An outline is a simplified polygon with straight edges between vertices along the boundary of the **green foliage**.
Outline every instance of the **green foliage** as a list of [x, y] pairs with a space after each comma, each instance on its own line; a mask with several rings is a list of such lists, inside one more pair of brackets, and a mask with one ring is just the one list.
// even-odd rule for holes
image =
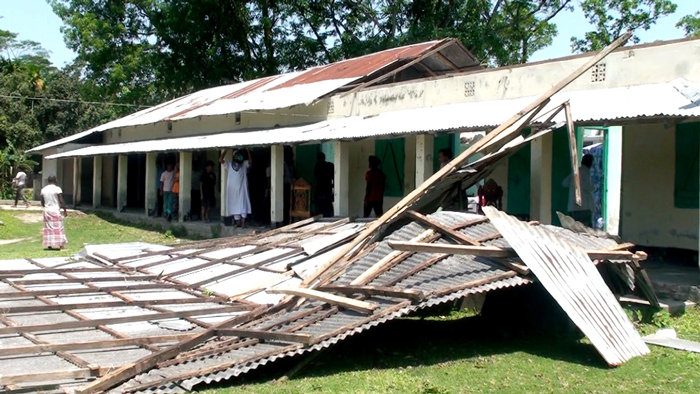
[[700, 10], [693, 15], [688, 15], [683, 17], [678, 23], [675, 27], [681, 28], [684, 30], [687, 37], [696, 37], [700, 36]]
[[[581, 52], [602, 50], [606, 46], [629, 30], [635, 31], [639, 29], [648, 30], [660, 17], [672, 14], [678, 6], [670, 0], [581, 0], [581, 6], [588, 21], [595, 26], [595, 30], [584, 34], [584, 38], [571, 37], [571, 45], [573, 52]], [[633, 35], [630, 40], [631, 43], [639, 43], [639, 36]]]
[[14, 197], [15, 193], [11, 186], [12, 180], [17, 171], [21, 169], [26, 172], [30, 170], [38, 163], [28, 158], [24, 152], [17, 150], [12, 142], [8, 140], [7, 142], [7, 146], [0, 151], [0, 198], [6, 199], [10, 199]]

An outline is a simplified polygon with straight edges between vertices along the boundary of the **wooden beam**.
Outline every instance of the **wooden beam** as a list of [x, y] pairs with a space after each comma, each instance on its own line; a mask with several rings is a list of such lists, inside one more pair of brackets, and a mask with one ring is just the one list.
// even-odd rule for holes
[[27, 354], [36, 354], [50, 352], [96, 349], [102, 349], [144, 345], [177, 342], [193, 337], [196, 334], [179, 334], [175, 335], [154, 336], [139, 338], [130, 338], [83, 342], [78, 342], [55, 344], [44, 344], [24, 346], [8, 347], [0, 348], [0, 356], [13, 356]]
[[510, 257], [514, 257], [518, 255], [513, 251], [491, 246], [473, 246], [446, 244], [433, 244], [413, 242], [404, 242], [394, 241], [389, 243], [389, 246], [396, 251], [406, 251], [422, 253], [435, 253], [459, 255], [469, 255], [495, 258]]
[[153, 313], [141, 315], [110, 318], [95, 319], [80, 321], [72, 321], [48, 324], [30, 325], [20, 325], [12, 327], [0, 327], [0, 335], [5, 334], [29, 332], [37, 332], [52, 331], [69, 329], [95, 327], [105, 325], [120, 324], [124, 323], [150, 321], [197, 316], [236, 312], [240, 311], [240, 306], [227, 306], [222, 307], [159, 313]]
[[455, 71], [460, 71], [459, 67], [458, 67], [450, 60], [440, 52], [439, 51], [434, 54], [436, 56], [446, 64], [447, 64], [447, 66], [451, 68]]
[[222, 336], [233, 336], [245, 338], [254, 338], [262, 340], [268, 340], [286, 342], [309, 344], [313, 343], [313, 337], [308, 334], [301, 334], [278, 332], [272, 331], [252, 330], [230, 329], [217, 330], [217, 335]]
[[[356, 278], [349, 284], [354, 285], [364, 285], [368, 283], [381, 273], [393, 265], [396, 260], [403, 256], [405, 256], [404, 251], [394, 251], [378, 261], [368, 269]], [[427, 240], [435, 235], [434, 230], [427, 230], [410, 240], [410, 242], [421, 242]]]
[[321, 291], [342, 293], [347, 295], [360, 294], [370, 296], [384, 296], [388, 297], [409, 299], [415, 301], [422, 301], [425, 296], [422, 291], [410, 289], [404, 289], [393, 287], [371, 286], [336, 285], [328, 285], [317, 288]]
[[191, 288], [199, 288], [207, 284], [231, 277], [248, 271], [256, 269], [267, 264], [299, 255], [304, 254], [303, 250], [297, 250], [295, 249], [253, 264], [250, 264], [216, 276], [191, 284]]
[[[515, 250], [488, 246], [482, 246], [478, 247], [461, 245], [443, 244], [435, 244], [411, 242], [402, 242], [396, 241], [394, 242], [389, 242], [389, 246], [396, 251], [405, 251], [429, 253], [441, 253], [461, 255], [469, 255], [496, 258], [517, 257]], [[631, 252], [625, 251], [593, 250], [585, 250], [591, 260], [635, 260], [637, 256]]]
[[446, 39], [431, 50], [399, 67], [378, 77], [366, 82], [362, 83], [349, 91], [343, 94], [344, 97], [389, 78], [427, 58], [440, 51], [454, 44], [458, 40], [452, 39]]
[[58, 278], [52, 279], [29, 279], [13, 280], [12, 282], [16, 284], [25, 286], [30, 285], [59, 284], [82, 283], [108, 282], [141, 281], [150, 281], [159, 279], [159, 275], [134, 275], [130, 276], [126, 275], [125, 276], [93, 277]]
[[[498, 137], [521, 119], [544, 103], [588, 70], [629, 39], [631, 32], [627, 32], [583, 65], [549, 89], [535, 100], [485, 136], [459, 155], [415, 189], [366, 228], [351, 242], [341, 249], [338, 253], [311, 275], [304, 280], [302, 284], [306, 286], [314, 283], [330, 268], [352, 251], [356, 253], [373, 237], [377, 235], [380, 229], [392, 221], [400, 213], [412, 205], [434, 184], [463, 165], [474, 153], [478, 152], [491, 141]], [[516, 130], [512, 130], [505, 139], [515, 137]]]
[[473, 239], [455, 230], [453, 230], [442, 224], [430, 218], [415, 211], [410, 210], [406, 212], [407, 216], [421, 223], [430, 227], [440, 233], [458, 242], [475, 246], [479, 246], [481, 244]]
[[77, 369], [61, 370], [46, 372], [9, 375], [0, 375], [0, 386], [5, 386], [13, 384], [30, 383], [78, 379], [85, 379], [93, 377], [98, 377], [105, 373], [109, 368], [99, 368], [95, 369], [87, 368], [75, 368]]
[[578, 157], [578, 153], [575, 127], [571, 112], [570, 102], [566, 101], [564, 104], [565, 115], [567, 124], [570, 153], [575, 192], [575, 199], [576, 205], [581, 206], [582, 200], [579, 167], [580, 163]]
[[[178, 305], [187, 304], [210, 303], [217, 303], [210, 299], [201, 297], [203, 298], [162, 299], [150, 300], [136, 300], [129, 302], [123, 300], [117, 301], [113, 301], [86, 303], [62, 304], [44, 305], [22, 306], [14, 307], [12, 306], [0, 308], [0, 312], [7, 315], [18, 313], [62, 311], [82, 309], [108, 308], [130, 306], [145, 307], [153, 305]], [[241, 311], [253, 309], [248, 305], [239, 305]]]
[[437, 74], [421, 61], [417, 63], [418, 66], [432, 76], [437, 76]]
[[129, 285], [92, 288], [84, 288], [66, 289], [62, 288], [43, 290], [34, 290], [10, 292], [0, 293], [0, 299], [15, 298], [22, 298], [52, 295], [71, 295], [97, 293], [108, 293], [111, 291], [123, 291], [128, 290], [132, 291], [145, 290], [151, 290], [158, 289], [162, 290], [169, 289], [181, 290], [185, 288], [185, 286], [171, 284], [157, 283], [151, 283], [149, 284]]
[[379, 305], [372, 303], [357, 300], [345, 297], [338, 296], [315, 290], [299, 288], [286, 288], [284, 289], [268, 289], [267, 292], [271, 294], [281, 294], [292, 295], [322, 301], [331, 304], [358, 311], [364, 313], [370, 313], [379, 308]]
[[238, 324], [244, 323], [256, 318], [266, 311], [269, 308], [259, 307], [259, 308], [245, 315], [238, 316], [218, 324], [207, 330], [189, 339], [179, 343], [175, 346], [147, 356], [135, 362], [119, 368], [107, 374], [101, 378], [84, 386], [79, 387], [75, 391], [76, 394], [92, 394], [112, 388], [116, 385], [152, 368], [160, 362], [170, 359], [206, 341], [215, 335], [216, 330]]

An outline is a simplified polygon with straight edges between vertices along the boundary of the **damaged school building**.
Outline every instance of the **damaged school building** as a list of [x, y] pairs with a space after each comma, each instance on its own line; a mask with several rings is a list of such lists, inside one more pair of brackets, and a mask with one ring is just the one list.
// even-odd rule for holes
[[[237, 147], [253, 148], [254, 163], [249, 178], [254, 215], [281, 222], [284, 216], [283, 167], [285, 145], [294, 147], [297, 176], [313, 185], [315, 153], [321, 150], [335, 166], [335, 216], [361, 216], [368, 155], [379, 156], [386, 177], [385, 208], [394, 204], [438, 170], [437, 150], [450, 147], [456, 156], [468, 146], [460, 143], [460, 134], [490, 130], [596, 54], [591, 53], [512, 67], [483, 68], [457, 40], [443, 40], [394, 49], [307, 70], [204, 90], [134, 114], [84, 132], [32, 149], [43, 155], [42, 182], [50, 174], [57, 174], [68, 203], [143, 214], [146, 221], [157, 200], [156, 158], [160, 152], [178, 153], [181, 165], [180, 221], [189, 212], [192, 165], [201, 169], [202, 159], [218, 160], [219, 149]], [[698, 139], [700, 135], [700, 64], [696, 62], [700, 40], [687, 39], [618, 48], [556, 96], [558, 102], [570, 101], [579, 157], [592, 136], [599, 170], [595, 180], [599, 189], [597, 217], [604, 230], [640, 245], [698, 250]], [[546, 223], [559, 224], [555, 212], [567, 210], [568, 191], [560, 183], [571, 171], [567, 132], [563, 128], [527, 145], [493, 171], [492, 177], [503, 189], [503, 208], [509, 214]], [[266, 167], [271, 168], [271, 207], [263, 206]], [[220, 188], [217, 204], [223, 211], [225, 186]], [[219, 180], [226, 179], [224, 167], [217, 169]]]
[[[196, 151], [213, 158], [220, 147], [270, 147], [273, 199], [270, 210], [274, 221], [281, 221], [284, 144], [294, 146], [302, 178], [304, 160], [315, 151], [325, 151], [335, 164], [335, 218], [310, 218], [258, 234], [193, 242], [173, 247], [137, 243], [88, 246], [73, 258], [15, 259], [0, 269], [0, 386], [7, 392], [46, 391], [86, 393], [182, 393], [207, 383], [226, 381], [286, 357], [301, 360], [375, 326], [422, 309], [462, 299], [478, 304], [490, 293], [513, 287], [541, 285], [590, 341], [608, 365], [615, 366], [650, 352], [615, 297], [633, 293], [658, 306], [658, 300], [641, 264], [647, 254], [631, 251], [635, 244], [697, 249], [697, 139], [695, 146], [694, 179], [679, 191], [659, 187], [673, 181], [680, 145], [698, 123], [698, 66], [691, 56], [700, 52], [700, 41], [687, 40], [619, 49], [629, 33], [599, 53], [503, 69], [482, 69], [454, 39], [409, 46], [302, 72], [201, 92], [35, 149], [44, 155], [42, 179], [52, 169], [73, 181], [73, 198], [76, 203], [140, 209], [145, 215], [155, 201], [155, 160], [158, 152], [179, 152], [183, 186]], [[594, 231], [557, 212], [567, 209], [554, 185], [577, 168], [584, 139], [603, 138], [606, 194], [602, 211], [606, 232]], [[390, 208], [374, 221], [354, 221], [361, 208], [361, 186], [367, 155], [390, 151], [397, 181], [395, 196], [388, 194]], [[484, 206], [482, 215], [451, 209], [466, 189], [491, 176], [506, 190], [503, 210]], [[436, 148], [452, 146], [458, 155], [441, 169], [434, 161]], [[459, 133], [489, 131], [468, 146], [460, 147]], [[651, 205], [660, 212], [656, 223], [644, 221]], [[181, 212], [188, 210], [187, 194], [181, 191]]]

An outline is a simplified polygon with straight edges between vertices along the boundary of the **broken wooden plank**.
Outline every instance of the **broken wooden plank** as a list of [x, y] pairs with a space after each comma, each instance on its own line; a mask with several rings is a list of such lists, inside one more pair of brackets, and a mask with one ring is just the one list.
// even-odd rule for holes
[[136, 322], [151, 321], [194, 316], [200, 316], [236, 312], [241, 310], [239, 306], [227, 306], [223, 307], [169, 312], [159, 313], [152, 313], [140, 315], [111, 318], [107, 318], [64, 322], [47, 324], [31, 325], [19, 325], [12, 327], [0, 327], [0, 334], [4, 334], [30, 332], [36, 332], [51, 331], [69, 329], [95, 327], [105, 325], [109, 325]]
[[65, 278], [39, 279], [28, 279], [12, 280], [13, 283], [26, 286], [52, 284], [67, 284], [74, 283], [78, 284], [87, 283], [105, 282], [144, 281], [150, 281], [159, 279], [159, 275], [132, 275], [130, 276], [126, 275], [124, 276], [98, 277], [87, 277]]
[[565, 101], [564, 106], [565, 116], [567, 125], [570, 152], [573, 180], [573, 184], [575, 191], [575, 201], [576, 205], [581, 206], [582, 202], [579, 168], [580, 165], [578, 157], [578, 152], [575, 127], [571, 112], [570, 101]]
[[262, 340], [267, 340], [296, 343], [311, 344], [313, 340], [313, 336], [309, 334], [298, 334], [273, 331], [253, 330], [229, 329], [221, 329], [216, 331], [218, 336], [234, 336], [244, 338], [254, 338]]
[[[389, 254], [377, 262], [351, 282], [352, 285], [365, 285], [375, 278], [382, 272], [394, 265], [394, 261], [404, 255], [405, 255], [403, 251], [396, 251]], [[436, 233], [430, 229], [423, 232], [411, 240], [411, 242], [419, 242], [431, 238]]]
[[406, 212], [407, 216], [421, 223], [430, 227], [441, 234], [450, 238], [455, 241], [479, 247], [480, 243], [473, 239], [434, 220], [415, 211], [410, 210]]
[[[108, 308], [115, 307], [134, 306], [143, 307], [153, 305], [175, 305], [205, 303], [218, 303], [214, 300], [203, 298], [182, 298], [180, 299], [165, 299], [124, 301], [124, 300], [115, 301], [95, 302], [65, 304], [39, 305], [30, 306], [4, 307], [0, 310], [3, 314], [8, 314], [38, 312], [65, 311], [70, 310], [85, 309]], [[252, 309], [250, 305], [240, 305], [241, 311]]]
[[374, 237], [379, 235], [379, 230], [395, 219], [398, 215], [416, 202], [434, 184], [463, 165], [475, 153], [481, 151], [483, 147], [493, 140], [505, 133], [505, 139], [514, 138], [518, 130], [508, 130], [515, 124], [528, 114], [540, 107], [545, 102], [607, 56], [611, 52], [625, 43], [631, 36], [631, 32], [627, 32], [601, 51], [595, 56], [541, 95], [535, 100], [505, 122], [488, 133], [481, 139], [471, 146], [434, 174], [427, 180], [416, 188], [361, 232], [353, 241], [349, 243], [327, 262], [311, 275], [303, 280], [302, 285], [307, 286], [313, 284], [331, 267], [351, 252], [358, 253], [365, 244]]
[[9, 375], [4, 375], [0, 374], [0, 386], [5, 386], [13, 384], [30, 383], [67, 380], [76, 379], [84, 379], [101, 376], [109, 369], [107, 368], [100, 368], [96, 369], [86, 368], [75, 368], [77, 369], [61, 370], [46, 372]]
[[[391, 248], [397, 251], [404, 251], [428, 253], [440, 253], [445, 254], [468, 255], [495, 258], [518, 257], [513, 249], [507, 249], [489, 246], [475, 246], [444, 244], [436, 244], [413, 242], [392, 241], [388, 243]], [[632, 261], [638, 257], [631, 252], [623, 251], [595, 250], [587, 250], [586, 252], [591, 260], [627, 260]]]
[[46, 344], [0, 348], [0, 356], [12, 356], [26, 354], [34, 354], [50, 352], [95, 349], [103, 349], [164, 343], [177, 342], [190, 338], [196, 334], [176, 334], [174, 335], [154, 336], [138, 338], [112, 339], [108, 340], [54, 344]]
[[371, 313], [380, 307], [376, 304], [330, 294], [321, 291], [299, 288], [284, 288], [282, 289], [268, 289], [267, 292], [271, 294], [281, 294], [292, 295], [322, 301], [331, 304], [358, 311], [364, 313]]
[[320, 291], [341, 293], [348, 295], [359, 294], [371, 296], [377, 295], [382, 296], [410, 299], [414, 301], [422, 301], [425, 296], [422, 291], [411, 289], [404, 289], [393, 287], [371, 286], [336, 285], [328, 285], [317, 288]]
[[148, 283], [148, 284], [113, 286], [109, 286], [93, 288], [81, 288], [67, 289], [63, 288], [59, 289], [35, 290], [8, 292], [0, 293], [0, 299], [15, 298], [24, 298], [51, 295], [70, 295], [96, 293], [108, 293], [112, 291], [127, 291], [150, 290], [159, 289], [163, 290], [168, 289], [181, 290], [185, 288], [185, 286], [165, 283]]

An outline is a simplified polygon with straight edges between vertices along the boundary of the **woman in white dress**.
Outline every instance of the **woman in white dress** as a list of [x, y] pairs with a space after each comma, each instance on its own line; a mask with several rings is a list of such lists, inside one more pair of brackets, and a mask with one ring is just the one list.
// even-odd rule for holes
[[223, 151], [220, 157], [220, 163], [225, 165], [228, 173], [227, 182], [226, 215], [233, 216], [238, 225], [244, 228], [246, 227], [246, 218], [251, 212], [251, 205], [249, 197], [248, 181], [247, 174], [252, 164], [252, 156], [247, 148], [245, 153], [248, 158], [244, 158], [243, 151], [239, 150], [234, 151], [231, 159], [226, 159], [226, 151]]

